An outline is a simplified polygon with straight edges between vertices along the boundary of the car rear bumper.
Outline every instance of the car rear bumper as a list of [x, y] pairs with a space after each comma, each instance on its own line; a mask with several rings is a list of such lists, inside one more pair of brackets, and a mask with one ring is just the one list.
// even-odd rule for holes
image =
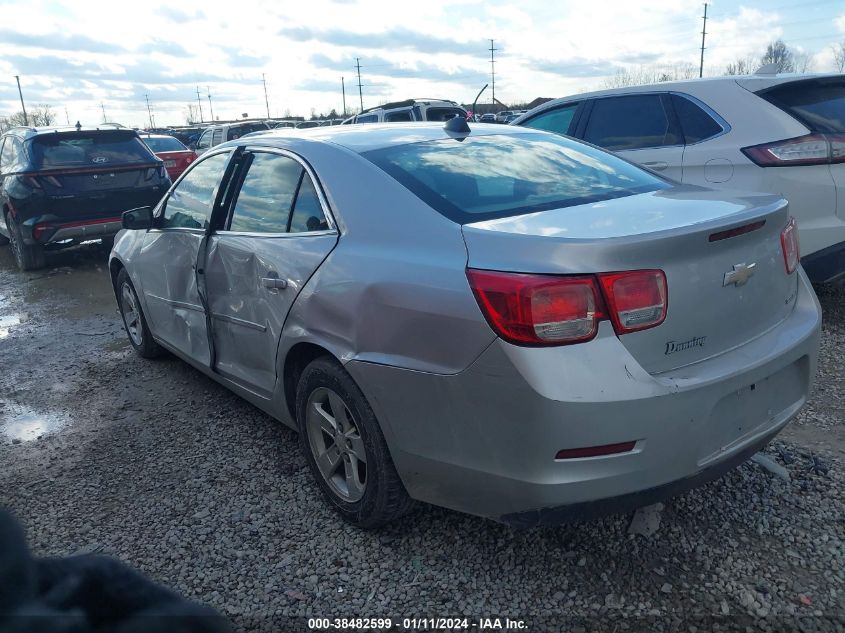
[[833, 283], [845, 279], [845, 241], [843, 241], [801, 258], [802, 264], [809, 278], [816, 283]]
[[[678, 493], [722, 474], [762, 447], [788, 423], [805, 402], [815, 373], [821, 312], [809, 282], [801, 272], [795, 309], [780, 325], [739, 348], [674, 371], [651, 376], [640, 367], [605, 322], [597, 338], [588, 344], [549, 348], [521, 348], [497, 340], [467, 370], [455, 375], [436, 375], [353, 361], [346, 365], [367, 396], [382, 425], [395, 465], [410, 495], [416, 499], [522, 526], [552, 523], [623, 511]], [[607, 445], [635, 441], [632, 451], [598, 457], [556, 459], [558, 450]]]

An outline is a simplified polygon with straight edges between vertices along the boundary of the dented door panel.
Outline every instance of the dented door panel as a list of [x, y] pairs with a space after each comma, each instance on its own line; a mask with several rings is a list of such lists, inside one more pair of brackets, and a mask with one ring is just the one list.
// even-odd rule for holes
[[312, 234], [296, 234], [265, 236], [219, 233], [210, 237], [205, 268], [208, 300], [213, 320], [213, 338], [216, 356], [216, 371], [267, 397], [273, 393], [276, 381], [276, 356], [281, 330], [289, 310], [303, 286], [337, 243], [337, 234], [334, 230]]
[[145, 236], [139, 260], [143, 262], [144, 275], [143, 292], [152, 330], [159, 339], [200, 363], [207, 364], [210, 356], [208, 343], [205, 312], [197, 291], [195, 268], [199, 246], [203, 238], [202, 231], [174, 230], [151, 230]]

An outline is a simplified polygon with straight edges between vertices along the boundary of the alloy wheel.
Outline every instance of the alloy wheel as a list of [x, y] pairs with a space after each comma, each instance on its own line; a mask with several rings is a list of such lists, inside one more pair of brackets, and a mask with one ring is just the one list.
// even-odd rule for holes
[[341, 397], [329, 388], [321, 387], [314, 390], [308, 398], [306, 410], [306, 426], [310, 448], [320, 473], [333, 492], [344, 501], [352, 503], [361, 499], [365, 493], [367, 481], [367, 457], [365, 447], [356, 421]]
[[142, 345], [143, 341], [140, 318], [140, 313], [134, 291], [128, 283], [124, 283], [121, 290], [121, 310], [127, 332], [135, 345], [138, 346]]

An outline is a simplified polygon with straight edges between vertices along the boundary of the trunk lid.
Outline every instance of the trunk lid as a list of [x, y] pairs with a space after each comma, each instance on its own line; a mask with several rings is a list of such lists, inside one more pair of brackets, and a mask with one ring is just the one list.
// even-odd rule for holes
[[[649, 373], [670, 371], [738, 347], [780, 323], [792, 311], [797, 291], [797, 274], [787, 275], [779, 236], [789, 220], [786, 201], [774, 196], [731, 194], [686, 186], [591, 204], [463, 225], [469, 267], [512, 272], [559, 274], [583, 274], [657, 268], [665, 271], [668, 287], [668, 310], [665, 322], [653, 328], [620, 336], [621, 342]], [[714, 234], [764, 221], [761, 227], [747, 233], [712, 241]], [[753, 273], [742, 285], [725, 284], [725, 273], [742, 272], [753, 263]]]

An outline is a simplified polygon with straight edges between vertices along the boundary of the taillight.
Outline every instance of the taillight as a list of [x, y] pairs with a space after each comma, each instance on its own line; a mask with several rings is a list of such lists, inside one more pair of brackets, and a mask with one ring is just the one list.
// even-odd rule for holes
[[845, 162], [845, 136], [836, 135], [812, 134], [804, 136], [742, 148], [743, 153], [760, 167], [815, 165]]
[[800, 260], [800, 246], [796, 219], [791, 216], [788, 223], [781, 233], [781, 242], [785, 266], [787, 274], [792, 274], [796, 269]]
[[56, 231], [60, 226], [50, 223], [40, 223], [33, 226], [32, 231], [33, 238], [37, 241], [41, 239], [45, 233], [51, 233]]
[[164, 178], [166, 176], [166, 172], [163, 161], [161, 164], [155, 167], [150, 167], [146, 169], [145, 174], [145, 180], [151, 180], [154, 176], [158, 175], [160, 178]]
[[520, 345], [558, 345], [582, 342], [592, 339], [598, 331], [598, 321], [605, 317], [602, 300], [593, 276], [557, 276], [500, 272], [467, 269], [467, 277], [481, 309], [494, 331], [506, 341]]
[[33, 176], [22, 176], [21, 179], [25, 185], [33, 189], [42, 189], [41, 185], [38, 181], [37, 177]]
[[613, 273], [607, 273], [598, 275], [603, 291], [609, 314], [617, 334], [633, 332], [657, 326], [665, 320], [668, 305], [667, 296], [667, 285], [665, 275], [662, 270], [642, 270]]
[[665, 320], [668, 305], [666, 277], [661, 270], [631, 271], [593, 275], [562, 276], [529, 274], [467, 269], [467, 277], [483, 314], [495, 332], [506, 341], [519, 345], [562, 345], [590, 341], [597, 334], [599, 321], [610, 318], [617, 334], [625, 334], [657, 326]]

